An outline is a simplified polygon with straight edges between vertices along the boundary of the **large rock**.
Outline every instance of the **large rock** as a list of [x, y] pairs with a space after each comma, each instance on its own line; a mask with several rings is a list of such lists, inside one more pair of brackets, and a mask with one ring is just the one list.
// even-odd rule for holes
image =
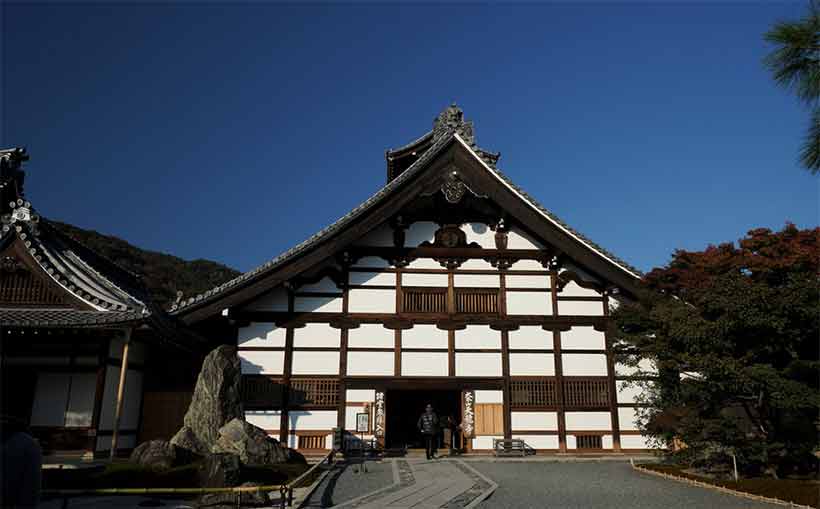
[[210, 488], [211, 487], [229, 487], [238, 486], [241, 482], [241, 463], [238, 455], [227, 453], [221, 454], [212, 454], [205, 457], [200, 463], [198, 469], [199, 482], [200, 487]]
[[218, 431], [226, 423], [236, 418], [242, 419], [243, 415], [240, 390], [240, 380], [241, 376], [240, 365], [235, 346], [223, 345], [211, 351], [205, 359], [198, 377], [191, 403], [185, 415], [183, 428], [171, 439], [171, 443], [201, 455], [208, 454], [219, 437]]
[[177, 447], [167, 441], [161, 440], [153, 440], [142, 443], [134, 449], [129, 459], [130, 462], [137, 464], [155, 471], [160, 471], [169, 469], [178, 464]]
[[230, 421], [218, 430], [219, 436], [211, 451], [217, 453], [230, 453], [237, 454], [244, 465], [253, 466], [262, 466], [288, 462], [289, 457], [288, 450], [276, 440], [268, 436], [265, 431], [239, 418]]

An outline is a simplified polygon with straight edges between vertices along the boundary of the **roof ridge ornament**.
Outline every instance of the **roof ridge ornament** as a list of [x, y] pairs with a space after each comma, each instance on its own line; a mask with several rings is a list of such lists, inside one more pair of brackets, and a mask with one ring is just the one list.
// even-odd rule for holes
[[475, 147], [475, 139], [473, 121], [464, 121], [464, 112], [454, 102], [437, 115], [433, 123], [433, 132], [434, 138], [438, 138], [452, 132], [457, 134], [471, 147]]

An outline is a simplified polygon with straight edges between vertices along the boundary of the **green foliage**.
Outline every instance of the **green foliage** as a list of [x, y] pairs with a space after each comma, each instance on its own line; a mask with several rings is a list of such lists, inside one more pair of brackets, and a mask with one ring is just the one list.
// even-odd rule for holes
[[677, 251], [668, 266], [654, 270], [646, 276], [647, 290], [638, 302], [623, 305], [613, 313], [617, 337], [621, 340], [620, 351], [626, 363], [635, 365], [640, 357], [653, 359], [658, 373], [645, 370], [639, 374], [653, 377], [653, 383], [645, 382], [647, 408], [641, 414], [641, 425], [648, 434], [667, 443], [678, 436], [689, 448], [682, 453], [689, 463], [719, 465], [735, 454], [741, 467], [749, 473], [779, 467], [781, 471], [817, 446], [817, 432], [814, 426], [820, 407], [820, 346], [818, 264], [820, 257], [820, 229], [800, 230], [788, 223], [780, 233], [764, 229], [753, 230], [738, 244], [713, 245], [700, 252]]
[[810, 124], [801, 152], [801, 162], [812, 173], [820, 173], [820, 110], [817, 105], [820, 100], [820, 10], [815, 2], [811, 1], [808, 15], [803, 20], [788, 22], [779, 22], [764, 36], [766, 41], [774, 45], [775, 49], [764, 59], [765, 65], [769, 68], [776, 83], [795, 92], [798, 98], [811, 109]]
[[187, 261], [168, 254], [149, 251], [138, 248], [121, 239], [56, 221], [48, 221], [63, 233], [74, 239], [100, 255], [112, 261], [121, 267], [139, 276], [154, 300], [160, 305], [167, 308], [176, 298], [176, 292], [181, 291], [185, 296], [189, 297], [208, 290], [237, 276], [239, 272], [216, 262], [204, 260]]

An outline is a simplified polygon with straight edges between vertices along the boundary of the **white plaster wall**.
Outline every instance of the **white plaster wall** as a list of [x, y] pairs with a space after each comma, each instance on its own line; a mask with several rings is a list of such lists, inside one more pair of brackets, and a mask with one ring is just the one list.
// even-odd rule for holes
[[296, 290], [299, 292], [314, 292], [337, 293], [341, 291], [333, 280], [326, 276], [320, 280], [314, 283], [304, 285]]
[[476, 376], [497, 377], [502, 375], [501, 357], [501, 353], [455, 353], [455, 364], [456, 376]]
[[347, 358], [347, 374], [351, 376], [377, 375], [390, 376], [394, 374], [394, 352], [376, 352], [348, 351]]
[[585, 288], [579, 285], [574, 281], [569, 281], [559, 293], [559, 297], [601, 297], [601, 293], [593, 289]]
[[350, 403], [353, 402], [371, 402], [375, 401], [375, 389], [346, 389], [346, 402]]
[[530, 447], [534, 449], [558, 449], [559, 447], [558, 435], [514, 435], [513, 433], [512, 438], [522, 440]]
[[650, 374], [657, 374], [657, 368], [652, 360], [648, 359], [643, 359], [638, 362], [638, 367], [627, 366], [627, 365], [616, 363], [615, 368], [616, 375], [623, 376], [634, 376], [640, 371]]
[[507, 313], [513, 315], [552, 315], [551, 295], [548, 291], [540, 292], [524, 292], [506, 291]]
[[294, 329], [294, 347], [340, 347], [340, 341], [341, 331], [332, 327], [327, 323], [308, 323], [303, 327]]
[[71, 377], [71, 384], [69, 396], [68, 407], [65, 413], [65, 427], [82, 427], [91, 426], [96, 392], [96, 381], [97, 377], [96, 373], [74, 373]]
[[606, 359], [606, 355], [602, 354], [565, 354], [562, 354], [563, 376], [608, 376]]
[[507, 288], [536, 288], [551, 289], [551, 278], [547, 275], [523, 275], [507, 274], [505, 280], [505, 284]]
[[402, 273], [402, 286], [406, 286], [411, 287], [415, 286], [426, 287], [448, 287], [448, 274], [435, 274], [413, 273]]
[[602, 316], [604, 312], [603, 302], [597, 301], [566, 301], [558, 300], [558, 311], [560, 315], [587, 316]]
[[401, 368], [403, 376], [448, 376], [448, 354], [445, 352], [440, 353], [418, 352], [402, 352]]
[[456, 270], [456, 274], [460, 270], [496, 270], [490, 263], [480, 259], [469, 259], [464, 262]]
[[511, 426], [513, 431], [554, 431], [558, 429], [556, 412], [517, 412], [513, 411], [511, 414]]
[[455, 349], [501, 349], [501, 333], [492, 329], [487, 325], [467, 325], [465, 329], [455, 331]]
[[[132, 434], [120, 435], [118, 438], [118, 449], [133, 449], [136, 445], [136, 436]], [[111, 435], [97, 436], [96, 451], [110, 451], [111, 447], [112, 437]]]
[[508, 249], [542, 249], [544, 246], [528, 234], [525, 233], [517, 228], [512, 228], [508, 234]]
[[510, 360], [510, 374], [513, 376], [551, 376], [555, 375], [554, 355], [550, 353], [539, 354], [525, 353], [511, 353], [509, 354]]
[[495, 249], [495, 242], [494, 238], [495, 232], [490, 229], [485, 223], [468, 223], [461, 226], [461, 230], [465, 232], [467, 243], [475, 242], [485, 249]]
[[308, 297], [296, 296], [294, 299], [294, 310], [298, 312], [336, 313], [342, 312], [343, 306], [343, 299], [341, 295], [337, 297]]
[[533, 260], [519, 260], [514, 262], [511, 268], [512, 271], [521, 270], [527, 270], [546, 271], [545, 267], [539, 261]]
[[614, 447], [613, 436], [611, 435], [602, 435], [602, 448], [605, 449], [611, 449]]
[[444, 268], [438, 262], [431, 258], [418, 258], [406, 266], [407, 269], [438, 269], [440, 270]]
[[593, 431], [607, 431], [611, 430], [611, 414], [608, 412], [565, 412], [566, 430]]
[[379, 257], [371, 256], [363, 257], [355, 262], [352, 266], [354, 267], [369, 268], [390, 268], [391, 266], [389, 262]]
[[637, 398], [642, 394], [643, 390], [639, 385], [625, 381], [616, 381], [617, 398], [617, 402], [629, 404], [632, 403], [638, 403]]
[[415, 222], [410, 225], [405, 232], [405, 247], [415, 247], [426, 241], [433, 243], [435, 239], [435, 233], [439, 227], [436, 223], [428, 222]]
[[345, 408], [345, 429], [348, 431], [355, 431], [357, 423], [356, 418], [357, 413], [363, 413], [364, 408], [360, 406], [349, 406]]
[[381, 324], [361, 324], [357, 329], [348, 329], [348, 346], [353, 348], [360, 347], [377, 347], [392, 348], [395, 344], [395, 331], [386, 328]]
[[278, 433], [280, 429], [281, 420], [281, 411], [277, 410], [265, 410], [263, 411], [245, 411], [245, 419], [249, 423], [265, 430], [274, 431]]
[[394, 245], [393, 240], [393, 230], [387, 225], [382, 225], [375, 228], [366, 234], [361, 238], [354, 242], [354, 245], [363, 246], [391, 247]]
[[242, 374], [283, 374], [284, 358], [284, 351], [251, 351], [239, 350], [238, 353]]
[[438, 329], [435, 325], [429, 324], [419, 324], [410, 329], [406, 329], [402, 331], [402, 349], [425, 348], [439, 348], [448, 349], [448, 331]]
[[564, 331], [560, 332], [562, 349], [567, 350], [606, 350], [605, 333], [600, 331], [595, 330], [592, 326], [574, 326], [568, 331]]
[[618, 408], [619, 428], [622, 430], [639, 430], [637, 418], [637, 408], [627, 407], [629, 408]]
[[503, 403], [503, 391], [499, 390], [474, 390], [475, 398], [475, 404], [499, 404]]
[[[139, 425], [140, 410], [142, 398], [142, 382], [143, 374], [138, 371], [129, 369], [126, 373], [120, 429], [137, 429]], [[99, 429], [108, 430], [113, 428], [117, 392], [119, 381], [120, 367], [107, 366], [106, 371]]]
[[349, 298], [349, 312], [372, 313], [396, 313], [395, 298], [395, 290], [356, 289], [351, 289], [348, 294]]
[[68, 397], [70, 374], [64, 373], [38, 373], [35, 388], [35, 392], [31, 417], [31, 426], [63, 426], [65, 421], [65, 410]]
[[247, 347], [284, 347], [286, 339], [286, 329], [282, 327], [277, 327], [274, 323], [260, 322], [251, 322], [248, 326], [238, 328], [237, 342], [238, 346]]
[[289, 428], [296, 431], [319, 430], [328, 430], [337, 426], [337, 411], [333, 410], [316, 410], [314, 411], [289, 411], [288, 415], [289, 423]]
[[621, 449], [651, 449], [652, 447], [647, 438], [641, 435], [621, 435]]
[[292, 373], [297, 375], [306, 374], [338, 374], [340, 354], [338, 351], [294, 351], [292, 362]]
[[264, 294], [244, 307], [243, 310], [256, 311], [275, 311], [279, 312], [284, 311], [288, 311], [288, 298], [287, 291], [283, 288], [277, 288]]
[[479, 436], [472, 439], [472, 446], [474, 450], [491, 450], [493, 447], [493, 439], [502, 439], [504, 435], [497, 435], [495, 436]]
[[362, 285], [395, 286], [396, 282], [396, 274], [391, 272], [349, 272], [349, 283], [352, 285]]
[[464, 288], [476, 287], [487, 288], [500, 288], [500, 276], [491, 274], [462, 274], [454, 273], [454, 286], [457, 288], [463, 287]]
[[567, 436], [566, 434], [566, 443], [567, 449], [576, 449], [577, 447], [577, 440], [575, 435], [568, 434]]
[[553, 332], [544, 330], [541, 326], [523, 325], [518, 330], [510, 331], [508, 334], [510, 350], [521, 349], [553, 349]]

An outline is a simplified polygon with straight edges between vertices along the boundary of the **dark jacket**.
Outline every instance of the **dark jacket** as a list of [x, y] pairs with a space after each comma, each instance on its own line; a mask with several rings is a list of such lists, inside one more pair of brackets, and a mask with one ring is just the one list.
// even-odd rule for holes
[[438, 431], [439, 420], [435, 412], [426, 412], [422, 414], [417, 423], [417, 427], [423, 434], [430, 435], [436, 434]]

